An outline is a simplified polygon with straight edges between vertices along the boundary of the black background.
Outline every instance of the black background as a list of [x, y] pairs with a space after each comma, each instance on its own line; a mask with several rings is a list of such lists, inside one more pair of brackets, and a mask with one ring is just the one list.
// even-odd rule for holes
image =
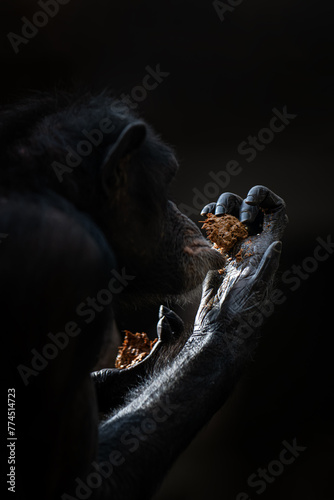
[[[226, 189], [244, 196], [252, 185], [265, 184], [286, 199], [290, 221], [284, 240], [281, 274], [313, 255], [319, 237], [324, 239], [333, 234], [333, 175], [332, 171], [334, 91], [333, 48], [333, 5], [331, 1], [293, 0], [244, 0], [221, 21], [211, 1], [172, 0], [111, 2], [100, 0], [71, 0], [60, 8], [58, 14], [15, 54], [7, 37], [8, 32], [21, 33], [23, 15], [30, 19], [40, 8], [36, 1], [20, 0], [13, 1], [1, 0], [1, 102], [8, 103], [34, 89], [81, 88], [97, 90], [110, 86], [118, 96], [141, 84], [148, 64], [154, 69], [157, 64], [170, 75], [138, 105], [138, 111], [178, 152], [181, 168], [173, 190], [174, 201], [193, 206], [193, 188], [201, 189], [210, 179], [207, 173], [223, 170], [230, 159], [238, 160], [243, 171], [232, 179]], [[334, 499], [332, 476], [334, 453], [333, 416], [331, 402], [333, 393], [332, 284], [334, 256], [330, 254], [313, 272], [308, 272], [295, 291], [279, 277], [277, 284], [286, 297], [285, 303], [277, 308], [263, 329], [263, 339], [252, 365], [245, 374], [227, 403], [175, 464], [155, 500], [236, 499], [239, 492], [246, 491], [250, 498], [321, 500]], [[285, 439], [291, 444], [294, 439], [307, 449], [260, 494], [246, 484], [248, 476], [278, 458]], [[269, 125], [273, 108], [284, 109], [298, 116], [250, 162], [237, 151], [240, 143]]]

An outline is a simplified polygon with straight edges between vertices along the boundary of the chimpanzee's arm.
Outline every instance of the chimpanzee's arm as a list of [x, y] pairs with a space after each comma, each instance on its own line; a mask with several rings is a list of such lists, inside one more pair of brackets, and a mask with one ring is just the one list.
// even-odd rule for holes
[[[254, 335], [241, 344], [238, 337], [233, 338], [233, 331], [237, 329], [238, 322], [231, 318], [230, 324], [220, 325], [219, 331], [211, 329], [209, 324], [200, 330], [196, 330], [170, 368], [160, 373], [159, 377], [153, 379], [140, 391], [135, 392], [129, 404], [103, 424], [100, 429], [100, 439], [99, 458], [103, 462], [115, 459], [115, 451], [117, 460], [114, 465], [110, 479], [117, 486], [113, 492], [114, 498], [122, 498], [147, 499], [153, 492], [174, 460], [204, 424], [224, 402], [229, 394], [257, 340]], [[263, 263], [261, 274], [268, 265], [271, 273], [275, 270], [279, 255], [278, 244], [274, 244], [269, 250]], [[212, 283], [208, 281], [202, 304], [203, 309], [207, 307], [206, 301], [211, 299], [210, 291]], [[249, 314], [254, 310], [249, 304]], [[144, 476], [149, 476], [147, 482]]]
[[[240, 204], [244, 212], [246, 207], [260, 207], [265, 210], [262, 233], [251, 237], [253, 254], [238, 265], [233, 259], [229, 262], [223, 276], [216, 272], [209, 273], [204, 284], [201, 304], [195, 322], [194, 332], [169, 367], [153, 377], [141, 387], [133, 391], [126, 405], [102, 424], [99, 431], [99, 452], [100, 468], [97, 472], [105, 479], [99, 489], [94, 489], [90, 477], [81, 479], [91, 487], [93, 498], [108, 499], [111, 495], [114, 500], [127, 498], [136, 499], [147, 499], [155, 490], [173, 461], [220, 406], [224, 403], [257, 343], [257, 331], [249, 327], [248, 319], [267, 301], [274, 275], [279, 263], [281, 244], [279, 240], [286, 222], [285, 208], [282, 200], [261, 185], [251, 190], [246, 201]], [[160, 320], [162, 329], [168, 334], [171, 329], [166, 316]], [[257, 216], [258, 208], [250, 210], [248, 219], [250, 226]], [[227, 200], [232, 205], [239, 204], [233, 194]]]

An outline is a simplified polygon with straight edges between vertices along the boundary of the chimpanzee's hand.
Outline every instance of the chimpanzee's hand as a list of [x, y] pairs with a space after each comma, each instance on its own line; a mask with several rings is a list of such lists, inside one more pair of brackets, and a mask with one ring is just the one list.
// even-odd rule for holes
[[220, 274], [216, 271], [209, 272], [204, 282], [201, 303], [196, 317], [194, 332], [200, 334], [219, 332], [235, 334], [267, 300], [273, 279], [279, 263], [281, 244], [280, 240], [288, 220], [285, 211], [285, 204], [283, 200], [267, 188], [263, 186], [255, 186], [249, 191], [245, 201], [233, 193], [225, 193], [221, 195], [216, 203], [212, 203], [203, 208], [202, 214], [213, 213], [217, 215], [226, 213], [236, 216], [247, 225], [250, 236], [235, 248], [227, 260], [225, 268]]

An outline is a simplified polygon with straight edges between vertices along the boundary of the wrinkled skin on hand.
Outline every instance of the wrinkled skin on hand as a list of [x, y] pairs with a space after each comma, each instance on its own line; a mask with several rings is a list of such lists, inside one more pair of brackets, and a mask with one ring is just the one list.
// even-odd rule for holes
[[[116, 405], [99, 429], [99, 459], [103, 462], [107, 461], [111, 449], [120, 450], [124, 456], [126, 468], [114, 467], [112, 478], [116, 487], [107, 482], [101, 496], [93, 498], [104, 499], [112, 497], [116, 500], [127, 498], [142, 500], [149, 499], [173, 462], [202, 427], [224, 403], [233, 389], [256, 347], [258, 327], [249, 327], [249, 321], [254, 313], [266, 304], [279, 262], [281, 247], [280, 239], [287, 221], [284, 201], [264, 186], [256, 186], [249, 191], [245, 200], [231, 193], [224, 193], [215, 204], [211, 204], [203, 209], [203, 213], [229, 213], [238, 217], [247, 224], [250, 236], [229, 255], [223, 274], [210, 270], [203, 284], [202, 298], [196, 318], [193, 331], [175, 355], [167, 357], [164, 365], [159, 362], [182, 334], [183, 323], [174, 312], [162, 306], [157, 328], [158, 340], [151, 353], [139, 364], [124, 370], [106, 370], [93, 375], [100, 407], [107, 410], [111, 399]], [[129, 430], [140, 428], [141, 423], [156, 414], [159, 410], [159, 422], [156, 432], [145, 435], [136, 454], [127, 448]], [[241, 262], [235, 256], [242, 249], [244, 256]], [[141, 480], [150, 470], [150, 482]], [[160, 410], [162, 402], [167, 413], [163, 417]], [[124, 394], [132, 387], [131, 392], [124, 399]]]
[[[249, 191], [245, 200], [231, 193], [225, 193], [221, 195], [216, 203], [212, 203], [203, 208], [202, 215], [210, 212], [216, 215], [227, 213], [235, 216], [247, 225], [250, 236], [237, 245], [228, 258], [222, 275], [215, 271], [209, 272], [204, 282], [202, 298], [195, 321], [194, 332], [229, 334], [236, 337], [251, 317], [267, 300], [279, 262], [282, 245], [280, 241], [287, 223], [286, 208], [283, 200], [267, 188], [263, 186], [255, 186]], [[242, 261], [236, 258], [237, 253], [242, 254]]]
[[[202, 298], [196, 317], [193, 331], [185, 345], [183, 350], [191, 352], [195, 344], [199, 345], [205, 337], [213, 336], [211, 342], [218, 347], [223, 342], [224, 348], [234, 351], [236, 346], [242, 343], [258, 329], [247, 325], [250, 319], [268, 300], [274, 277], [279, 264], [282, 245], [280, 241], [288, 221], [285, 203], [281, 198], [264, 186], [254, 186], [244, 199], [232, 193], [223, 193], [215, 203], [211, 203], [203, 208], [201, 214], [214, 213], [216, 215], [231, 214], [247, 225], [249, 236], [235, 247], [228, 256], [223, 273], [216, 271], [209, 271], [203, 283]], [[178, 342], [183, 333], [183, 322], [176, 314], [165, 306], [161, 306], [157, 328], [158, 341], [150, 355], [138, 364], [116, 375], [121, 380], [116, 384], [112, 384], [115, 401], [117, 387], [123, 395], [123, 384], [129, 386], [129, 382], [149, 370], [150, 366], [165, 364], [162, 358], [169, 359], [172, 345]], [[104, 370], [98, 376], [110, 374], [112, 370]], [[241, 261], [236, 256], [241, 253], [243, 257]]]

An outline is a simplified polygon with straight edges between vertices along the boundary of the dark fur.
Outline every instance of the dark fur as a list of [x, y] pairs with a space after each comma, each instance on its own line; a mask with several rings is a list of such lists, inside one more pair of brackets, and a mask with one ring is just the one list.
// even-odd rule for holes
[[[196, 257], [183, 253], [184, 246], [200, 235], [199, 230], [168, 201], [168, 187], [178, 168], [172, 149], [162, 142], [145, 123], [146, 135], [142, 143], [118, 162], [109, 166], [109, 193], [103, 187], [103, 166], [109, 152], [124, 129], [137, 120], [125, 107], [114, 106], [113, 99], [106, 95], [92, 96], [88, 95], [75, 99], [65, 94], [53, 96], [42, 94], [1, 111], [0, 154], [0, 231], [9, 235], [1, 247], [1, 285], [2, 329], [10, 340], [7, 374], [18, 395], [22, 438], [20, 458], [22, 489], [19, 493], [51, 499], [72, 486], [74, 477], [86, 470], [95, 453], [94, 437], [97, 414], [92, 390], [88, 376], [95, 365], [106, 333], [111, 331], [111, 309], [104, 310], [90, 326], [81, 322], [82, 333], [71, 341], [68, 347], [37, 376], [31, 376], [28, 387], [24, 387], [17, 371], [18, 364], [30, 366], [32, 348], [40, 352], [48, 341], [47, 332], [63, 331], [66, 322], [77, 319], [75, 311], [80, 301], [105, 287], [117, 257], [118, 268], [136, 277], [121, 295], [114, 297], [113, 308], [121, 324], [142, 304], [158, 304], [167, 296], [190, 290], [199, 284], [210, 267], [218, 266], [221, 261], [214, 253]], [[109, 117], [114, 127], [81, 163], [59, 181], [52, 166], [55, 161], [66, 164], [67, 146], [74, 148], [84, 138], [83, 130], [99, 129], [100, 121]], [[147, 367], [143, 372], [129, 376], [129, 380], [108, 384], [119, 391], [111, 390], [104, 401], [105, 409], [111, 409], [151, 369]], [[39, 476], [44, 478], [36, 491], [32, 481], [34, 465], [44, 456]], [[92, 415], [86, 418], [91, 430], [84, 424], [78, 426], [86, 412]]]
[[[79, 211], [89, 215], [102, 230], [118, 258], [119, 266], [126, 265], [128, 272], [134, 274], [137, 278], [126, 291], [129, 295], [133, 290], [137, 300], [154, 294], [155, 301], [158, 293], [162, 293], [161, 299], [167, 294], [179, 293], [192, 289], [202, 281], [208, 268], [207, 261], [198, 266], [199, 259], [188, 258], [185, 265], [183, 252], [177, 249], [183, 248], [183, 237], [199, 237], [199, 231], [190, 221], [168, 203], [168, 187], [178, 168], [173, 151], [163, 143], [146, 123], [146, 138], [138, 149], [124, 159], [124, 164], [113, 172], [111, 196], [107, 198], [101, 187], [101, 168], [107, 154], [122, 130], [136, 119], [126, 108], [114, 105], [113, 99], [105, 95], [83, 97], [74, 102], [66, 95], [54, 97], [40, 95], [38, 99], [17, 105], [16, 109], [4, 110], [2, 114], [1, 143], [0, 191], [4, 194], [13, 190], [22, 192], [33, 191], [47, 195], [51, 191], [69, 200]], [[104, 118], [110, 118], [116, 130], [104, 135], [102, 143], [87, 156], [82, 158], [82, 163], [71, 172], [63, 174], [63, 182], [59, 182], [52, 167], [54, 160], [64, 164], [68, 146], [74, 148], [84, 137], [82, 131], [96, 129]], [[209, 266], [218, 266], [217, 259], [212, 255]], [[184, 272], [184, 268], [191, 265], [193, 272]], [[202, 272], [195, 268], [202, 268]]]
[[[201, 283], [209, 270], [222, 267], [225, 261], [219, 253], [209, 248], [197, 227], [168, 200], [168, 187], [178, 168], [173, 151], [160, 140], [149, 127], [105, 95], [81, 97], [74, 102], [67, 96], [42, 96], [2, 111], [0, 141], [0, 232], [9, 235], [0, 245], [1, 269], [0, 299], [3, 337], [10, 339], [4, 368], [9, 384], [17, 390], [17, 432], [20, 437], [17, 453], [17, 492], [19, 498], [56, 499], [82, 498], [81, 480], [87, 485], [98, 474], [99, 487], [86, 486], [87, 497], [103, 500], [147, 500], [159, 485], [173, 461], [225, 400], [256, 342], [256, 335], [241, 344], [235, 336], [239, 315], [244, 318], [264, 301], [278, 262], [278, 254], [273, 245], [257, 270], [266, 248], [281, 235], [278, 229], [258, 238], [257, 251], [245, 280], [240, 268], [236, 290], [228, 279], [224, 282], [227, 297], [223, 304], [211, 290], [217, 286], [208, 279], [195, 329], [189, 339], [182, 337], [182, 322], [170, 311], [162, 309], [158, 326], [159, 341], [149, 357], [133, 369], [102, 371], [91, 376], [106, 334], [111, 331], [113, 312], [118, 323], [125, 323], [144, 303], [157, 305], [167, 297], [191, 291]], [[90, 324], [77, 317], [76, 308], [81, 301], [105, 288], [117, 260], [118, 268], [135, 277], [122, 292], [113, 296], [112, 307], [105, 307]], [[41, 352], [48, 341], [48, 333], [62, 332], [67, 323], [75, 320], [81, 329], [46, 367], [30, 377], [25, 387], [16, 367], [31, 364], [32, 348]], [[53, 168], [53, 161], [65, 164], [68, 146], [75, 148], [84, 137], [83, 130], [97, 129], [104, 118], [110, 118], [115, 127], [81, 163], [59, 181]], [[98, 430], [98, 410], [108, 413]], [[160, 362], [168, 350], [174, 353], [172, 360]], [[274, 214], [278, 221], [283, 217], [280, 210]]]

